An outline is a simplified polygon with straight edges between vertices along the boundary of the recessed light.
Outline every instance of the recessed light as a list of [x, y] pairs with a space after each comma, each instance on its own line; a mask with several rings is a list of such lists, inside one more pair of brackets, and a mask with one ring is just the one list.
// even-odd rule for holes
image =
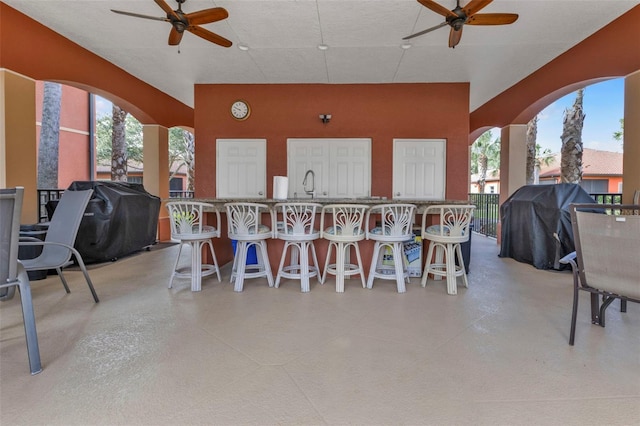
[[239, 44], [238, 47], [239, 49], [243, 51], [247, 51], [249, 50], [249, 46], [243, 44]]
[[320, 44], [316, 47], [320, 50], [324, 51], [328, 50], [329, 46], [325, 44]]

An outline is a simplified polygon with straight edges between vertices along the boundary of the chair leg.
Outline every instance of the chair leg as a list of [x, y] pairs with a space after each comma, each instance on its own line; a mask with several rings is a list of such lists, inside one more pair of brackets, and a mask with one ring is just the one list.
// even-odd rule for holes
[[385, 246], [381, 246], [377, 240], [374, 245], [373, 254], [371, 264], [367, 281], [367, 288], [372, 290], [378, 259], [380, 250]]
[[402, 243], [397, 242], [393, 244], [393, 254], [397, 287], [398, 293], [402, 293], [406, 292], [405, 277], [404, 278], [405, 273], [404, 262], [404, 257], [402, 249]]
[[455, 255], [454, 244], [447, 244], [446, 247], [445, 261], [446, 267], [446, 272], [447, 290], [448, 294], [453, 295], [457, 295], [457, 279], [456, 274]]
[[428, 251], [426, 258], [425, 265], [421, 282], [421, 287], [425, 287], [427, 283], [430, 266], [431, 265], [434, 248], [434, 244], [430, 242], [429, 246]]
[[278, 268], [278, 272], [276, 276], [274, 287], [279, 289], [279, 284], [282, 276], [282, 272], [284, 267], [287, 251], [289, 247], [290, 243], [289, 241], [286, 241], [284, 245], [281, 257], [280, 263]]
[[39, 374], [42, 370], [36, 326], [29, 280], [28, 275], [20, 263], [18, 266], [18, 278], [23, 317], [30, 370], [32, 375]]
[[310, 267], [309, 262], [309, 243], [305, 241], [298, 244], [300, 274], [301, 288], [301, 292], [310, 292], [309, 271]]
[[271, 268], [267, 250], [267, 245], [265, 240], [260, 240], [259, 244], [262, 255], [262, 259], [264, 264], [264, 268], [268, 282], [270, 288], [274, 286], [274, 281]]
[[58, 275], [61, 280], [67, 294], [71, 293], [67, 283], [67, 282], [62, 272], [62, 268], [56, 268], [56, 271]]
[[210, 251], [212, 258], [217, 277], [219, 282], [221, 282], [220, 268], [219, 267], [218, 263], [213, 246], [213, 244], [211, 240], [209, 240], [206, 242], [210, 249]]
[[324, 284], [324, 278], [322, 274], [321, 273], [318, 261], [316, 252], [315, 245], [312, 241], [310, 244], [313, 260], [317, 273], [317, 278], [320, 284]]
[[325, 283], [327, 273], [329, 268], [331, 255], [332, 253], [333, 242], [329, 242], [326, 258], [325, 263], [324, 269], [323, 271], [321, 283]]
[[572, 314], [570, 332], [569, 344], [572, 346], [574, 345], [575, 337], [576, 323], [578, 307], [579, 295], [579, 289], [577, 279], [577, 272], [573, 270], [574, 286], [574, 293]]
[[243, 241], [238, 241], [236, 251], [236, 259], [234, 262], [236, 266], [235, 283], [234, 287], [234, 291], [239, 292], [243, 292], [243, 285], [246, 266], [247, 246], [247, 242]]
[[464, 260], [461, 249], [461, 245], [456, 243], [455, 247], [456, 257], [460, 265], [460, 269], [462, 273], [463, 284], [467, 289], [468, 287], [468, 278], [466, 273], [466, 269], [464, 264]]
[[202, 273], [202, 241], [194, 241], [190, 243], [192, 252], [191, 255], [191, 288], [192, 292], [196, 292], [201, 291]]
[[76, 250], [74, 249], [73, 251], [80, 268], [83, 273], [88, 286], [92, 294], [95, 303], [98, 303], [99, 301], [97, 294], [90, 278], [87, 270], [82, 258]]
[[172, 284], [177, 270], [182, 250], [183, 244], [181, 241], [179, 244], [179, 249], [174, 265], [172, 273], [170, 279], [169, 283], [168, 288], [172, 288]]
[[359, 249], [359, 246], [357, 242], [353, 243], [355, 249], [358, 266], [360, 273], [362, 288], [366, 288], [365, 274], [364, 273], [363, 265]]
[[337, 242], [336, 253], [336, 292], [344, 293], [344, 282], [345, 260], [345, 252], [346, 248], [344, 243], [340, 242], [338, 244]]

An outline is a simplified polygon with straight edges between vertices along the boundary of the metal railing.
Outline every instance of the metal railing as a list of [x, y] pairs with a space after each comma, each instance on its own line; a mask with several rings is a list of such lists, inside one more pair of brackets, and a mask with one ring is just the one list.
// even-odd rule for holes
[[58, 200], [64, 191], [64, 189], [37, 189], [38, 197], [38, 207], [39, 217], [38, 219], [39, 223], [46, 222], [49, 220], [48, 215], [46, 208], [46, 204], [50, 201], [54, 200]]
[[172, 198], [194, 198], [194, 191], [182, 191], [170, 190], [169, 193], [169, 197]]
[[598, 204], [622, 204], [622, 193], [590, 193], [590, 194]]
[[[477, 205], [474, 214], [473, 230], [478, 233], [495, 238], [497, 237], [497, 226], [499, 219], [499, 194], [480, 194], [474, 193], [469, 195], [470, 203]], [[598, 204], [622, 204], [622, 193], [591, 193], [591, 195]]]
[[476, 206], [474, 213], [473, 225], [472, 229], [476, 232], [490, 237], [497, 238], [497, 226], [499, 219], [499, 194], [493, 193], [483, 194], [477, 193], [473, 193], [469, 195], [470, 202]]

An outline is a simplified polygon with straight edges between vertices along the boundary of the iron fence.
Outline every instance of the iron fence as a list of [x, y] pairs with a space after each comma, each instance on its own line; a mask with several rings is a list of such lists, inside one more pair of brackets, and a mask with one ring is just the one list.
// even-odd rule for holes
[[[499, 194], [480, 194], [474, 193], [469, 195], [470, 203], [476, 205], [474, 215], [473, 230], [478, 233], [495, 238], [497, 237], [497, 226], [499, 219]], [[591, 193], [591, 195], [598, 204], [622, 204], [622, 193]]]
[[497, 226], [499, 218], [499, 194], [493, 193], [483, 194], [477, 193], [473, 193], [469, 195], [470, 202], [476, 206], [474, 213], [473, 225], [472, 229], [476, 232], [494, 238], [497, 236]]
[[46, 208], [46, 204], [50, 201], [54, 200], [58, 200], [64, 191], [64, 189], [38, 189], [37, 192], [38, 193], [39, 219], [38, 218], [39, 223], [46, 222], [49, 220], [48, 215]]

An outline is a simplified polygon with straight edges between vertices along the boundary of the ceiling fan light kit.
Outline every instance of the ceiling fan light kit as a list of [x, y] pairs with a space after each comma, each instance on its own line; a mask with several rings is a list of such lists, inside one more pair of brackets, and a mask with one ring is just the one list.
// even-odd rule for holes
[[233, 42], [200, 26], [226, 19], [229, 13], [223, 7], [217, 7], [189, 13], [182, 12], [182, 4], [187, 0], [176, 0], [178, 4], [178, 9], [174, 10], [163, 0], [153, 0], [166, 14], [166, 17], [156, 17], [130, 12], [111, 9], [114, 13], [140, 18], [163, 21], [171, 23], [172, 27], [169, 34], [168, 45], [179, 45], [185, 30], [208, 41], [224, 47], [231, 47]]
[[416, 0], [423, 6], [440, 15], [445, 17], [445, 22], [435, 26], [408, 36], [404, 37], [403, 40], [407, 40], [433, 31], [447, 25], [451, 27], [449, 38], [449, 47], [454, 48], [458, 45], [462, 36], [464, 25], [504, 25], [513, 23], [518, 19], [518, 15], [511, 13], [485, 13], [483, 14], [477, 13], [482, 9], [491, 3], [494, 0], [472, 0], [463, 7], [460, 6], [460, 0], [456, 1], [456, 8], [449, 10], [432, 0]]

